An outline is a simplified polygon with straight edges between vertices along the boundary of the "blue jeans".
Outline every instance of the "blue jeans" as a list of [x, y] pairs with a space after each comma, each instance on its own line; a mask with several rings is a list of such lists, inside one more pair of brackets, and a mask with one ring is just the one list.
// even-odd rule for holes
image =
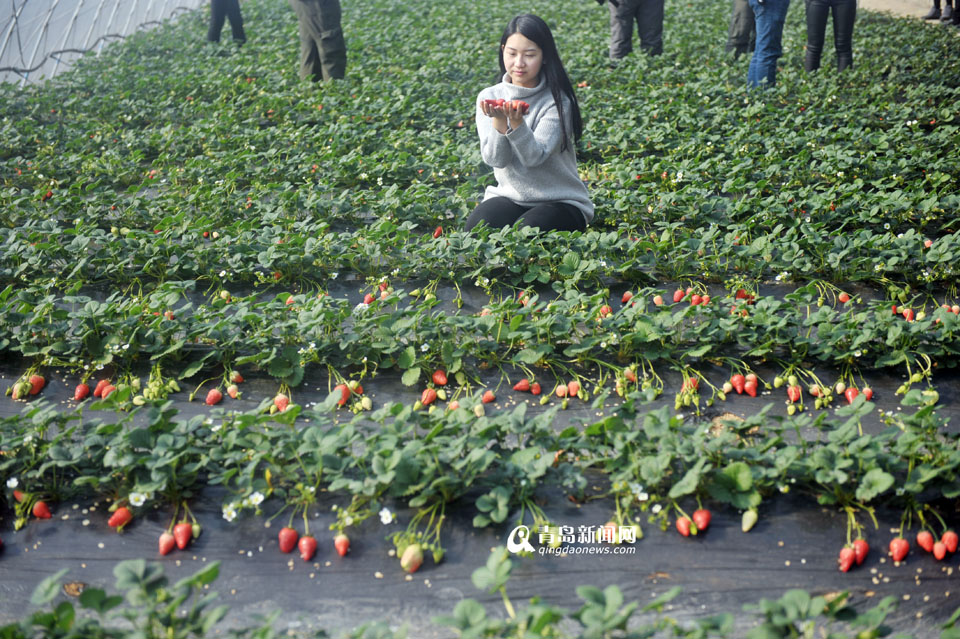
[[756, 25], [756, 40], [755, 49], [749, 65], [747, 82], [749, 87], [759, 87], [765, 81], [770, 88], [775, 85], [776, 80], [777, 62], [782, 54], [781, 39], [790, 0], [764, 0], [763, 4], [757, 0], [749, 0], [749, 4], [754, 13]]

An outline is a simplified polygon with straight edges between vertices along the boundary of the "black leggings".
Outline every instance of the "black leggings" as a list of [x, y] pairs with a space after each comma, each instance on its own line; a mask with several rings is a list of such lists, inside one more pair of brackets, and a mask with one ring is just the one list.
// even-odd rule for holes
[[840, 71], [853, 65], [852, 39], [857, 6], [857, 0], [806, 0], [807, 46], [806, 44], [805, 70], [812, 71], [819, 68], [825, 37], [826, 23], [832, 7], [833, 14], [834, 41], [837, 57], [837, 66]]
[[493, 197], [482, 202], [468, 218], [465, 224], [465, 230], [469, 231], [482, 221], [492, 228], [501, 228], [511, 226], [519, 221], [524, 226], [536, 227], [543, 231], [555, 230], [570, 231], [583, 231], [586, 227], [584, 216], [578, 208], [569, 204], [556, 202], [539, 204], [534, 206], [522, 206], [505, 197]]
[[243, 22], [238, 0], [211, 0], [211, 17], [208, 32], [208, 40], [212, 42], [219, 42], [222, 29], [225, 19], [229, 19], [231, 27], [233, 39], [238, 42], [246, 42], [245, 33], [243, 27]]

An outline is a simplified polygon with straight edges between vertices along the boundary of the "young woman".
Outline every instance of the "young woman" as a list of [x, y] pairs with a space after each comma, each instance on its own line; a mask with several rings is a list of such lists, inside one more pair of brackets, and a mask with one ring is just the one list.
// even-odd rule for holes
[[520, 224], [546, 230], [584, 230], [595, 214], [585, 186], [578, 176], [575, 145], [581, 136], [583, 125], [573, 88], [560, 60], [551, 31], [543, 20], [533, 15], [519, 15], [510, 21], [502, 36], [499, 49], [500, 83], [485, 89], [479, 94], [476, 117], [483, 161], [493, 168], [497, 184], [486, 188], [483, 201], [466, 220], [465, 229], [470, 230], [481, 222], [496, 228]]

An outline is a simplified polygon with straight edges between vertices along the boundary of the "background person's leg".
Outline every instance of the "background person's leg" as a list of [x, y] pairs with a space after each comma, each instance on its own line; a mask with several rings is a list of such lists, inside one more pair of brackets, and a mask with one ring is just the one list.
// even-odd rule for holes
[[238, 0], [226, 0], [225, 12], [231, 26], [233, 40], [239, 43], [245, 42], [246, 38], [243, 26], [243, 21]]
[[728, 32], [728, 40], [726, 46], [726, 52], [732, 52], [737, 57], [753, 49], [755, 38], [755, 18], [747, 0], [733, 0], [732, 12]]
[[637, 11], [638, 34], [641, 42], [641, 49], [651, 56], [660, 55], [663, 50], [663, 40], [664, 0], [642, 0]]
[[207, 39], [211, 42], [219, 42], [222, 29], [226, 15], [224, 0], [211, 0], [210, 6], [211, 10]]
[[619, 6], [609, 5], [610, 17], [610, 43], [609, 54], [611, 59], [616, 60], [620, 59], [632, 52], [633, 25], [635, 18], [634, 3], [626, 0], [621, 0]]
[[829, 0], [806, 0], [806, 32], [807, 38], [804, 65], [806, 71], [814, 71], [820, 67], [825, 37], [826, 25], [830, 11]]
[[856, 0], [834, 0], [833, 15], [834, 37], [838, 72], [853, 66], [852, 40], [856, 16], [857, 4]]

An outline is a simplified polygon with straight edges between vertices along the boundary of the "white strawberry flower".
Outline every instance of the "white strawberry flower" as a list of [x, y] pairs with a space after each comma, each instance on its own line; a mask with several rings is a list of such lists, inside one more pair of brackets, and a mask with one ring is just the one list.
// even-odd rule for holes
[[143, 505], [146, 502], [150, 495], [146, 493], [136, 492], [131, 492], [129, 495], [129, 501], [132, 506], [139, 507]]
[[395, 516], [386, 506], [379, 511], [379, 516], [381, 521], [383, 525], [387, 525], [391, 523], [395, 520]]
[[9, 489], [14, 489], [18, 487], [19, 486], [19, 482], [17, 478], [13, 477], [10, 477], [6, 482], [6, 487]]
[[265, 497], [261, 492], [258, 491], [251, 494], [249, 498], [251, 504], [255, 506], [263, 502]]

